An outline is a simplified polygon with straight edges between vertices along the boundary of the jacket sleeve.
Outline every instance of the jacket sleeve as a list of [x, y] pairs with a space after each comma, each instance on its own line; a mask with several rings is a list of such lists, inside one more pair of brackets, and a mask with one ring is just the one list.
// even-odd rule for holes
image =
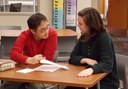
[[99, 60], [100, 60], [98, 64], [96, 64], [93, 66], [91, 67], [94, 69], [94, 73], [109, 72], [111, 71], [113, 67], [113, 63], [115, 58], [115, 55], [113, 45], [111, 38], [108, 34], [103, 34], [99, 37], [98, 42], [99, 48], [97, 52], [100, 52], [98, 53], [99, 55]]
[[72, 52], [70, 56], [69, 63], [71, 64], [78, 65], [82, 65], [80, 62], [83, 57], [80, 53], [81, 48], [79, 47], [81, 46], [80, 39], [79, 39]]

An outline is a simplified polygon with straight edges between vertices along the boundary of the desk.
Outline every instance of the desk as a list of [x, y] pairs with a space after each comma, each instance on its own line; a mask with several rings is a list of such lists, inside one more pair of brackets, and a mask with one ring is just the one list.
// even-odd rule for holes
[[15, 70], [19, 70], [25, 68], [33, 68], [39, 65], [19, 65], [14, 69], [2, 72], [0, 72], [0, 80], [16, 81], [23, 82], [39, 83], [54, 84], [62, 85], [67, 86], [73, 86], [82, 87], [86, 87], [86, 89], [88, 89], [90, 87], [94, 86], [96, 84], [103, 78], [107, 75], [106, 73], [96, 74], [94, 74], [88, 77], [84, 78], [79, 78], [78, 79], [77, 74], [82, 70], [86, 68], [82, 66], [76, 66], [69, 64], [62, 64], [61, 62], [61, 64], [66, 66], [69, 67], [69, 70], [66, 70], [60, 69], [56, 71], [52, 72], [39, 72], [35, 71], [30, 73], [25, 74], [15, 72], [17, 71]]
[[68, 29], [63, 29], [61, 30], [57, 30], [58, 37], [70, 37], [75, 36], [76, 38], [77, 34], [75, 31]]
[[58, 38], [58, 50], [61, 52], [71, 52], [73, 49], [77, 41], [77, 33], [75, 31], [71, 30], [57, 30]]
[[12, 37], [16, 36], [16, 37], [23, 31], [21, 30], [0, 30], [0, 40], [2, 35], [3, 36], [11, 37], [14, 36]]
[[77, 33], [75, 31], [67, 29], [62, 29], [64, 30], [57, 30], [58, 36], [58, 46], [57, 50], [59, 51], [59, 55], [57, 60], [60, 61], [65, 61], [63, 62], [69, 61], [66, 59], [69, 59], [69, 56], [75, 45], [77, 41]]
[[[77, 33], [75, 31], [68, 29], [64, 29], [60, 30], [56, 30], [58, 35], [58, 37], [62, 37], [73, 36], [77, 36]], [[9, 36], [9, 37], [13, 36], [17, 36], [24, 30], [0, 30], [0, 36]]]

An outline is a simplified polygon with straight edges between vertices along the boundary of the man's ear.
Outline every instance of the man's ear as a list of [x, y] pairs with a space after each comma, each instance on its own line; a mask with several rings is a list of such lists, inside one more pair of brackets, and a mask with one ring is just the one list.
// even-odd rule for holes
[[30, 30], [34, 35], [35, 31], [34, 29], [30, 29]]

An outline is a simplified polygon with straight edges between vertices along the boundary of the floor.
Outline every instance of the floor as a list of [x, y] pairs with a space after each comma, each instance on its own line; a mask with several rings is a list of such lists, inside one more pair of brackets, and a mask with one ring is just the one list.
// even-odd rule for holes
[[122, 37], [112, 36], [114, 46], [115, 50], [116, 53], [126, 55], [128, 56], [128, 36], [126, 37]]
[[46, 88], [43, 89], [64, 89], [65, 87], [65, 86], [53, 85], [49, 84], [45, 84]]

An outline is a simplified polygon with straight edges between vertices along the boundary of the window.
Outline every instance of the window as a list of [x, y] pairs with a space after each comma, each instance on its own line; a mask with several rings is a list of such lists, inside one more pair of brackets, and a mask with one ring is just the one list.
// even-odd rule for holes
[[38, 1], [40, 0], [0, 0], [0, 12], [38, 12]]
[[22, 3], [13, 3], [11, 4], [10, 5], [10, 12], [20, 12], [21, 11], [21, 7]]

